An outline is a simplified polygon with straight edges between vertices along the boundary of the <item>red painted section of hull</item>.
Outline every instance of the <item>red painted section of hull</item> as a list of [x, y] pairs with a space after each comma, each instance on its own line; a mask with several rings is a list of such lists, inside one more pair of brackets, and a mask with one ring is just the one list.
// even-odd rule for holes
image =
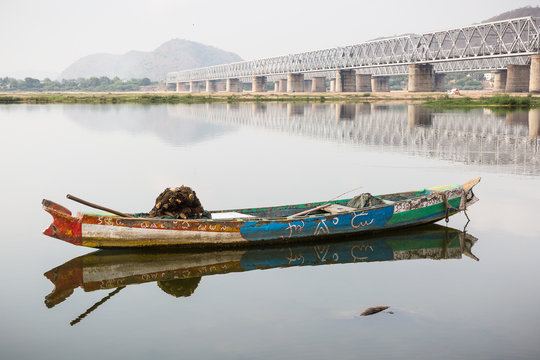
[[71, 217], [71, 212], [65, 208], [57, 204], [47, 200], [43, 200], [42, 204], [45, 211], [49, 212], [53, 218], [53, 223], [43, 232], [44, 234], [70, 243], [76, 245], [82, 245], [82, 226], [80, 218]]

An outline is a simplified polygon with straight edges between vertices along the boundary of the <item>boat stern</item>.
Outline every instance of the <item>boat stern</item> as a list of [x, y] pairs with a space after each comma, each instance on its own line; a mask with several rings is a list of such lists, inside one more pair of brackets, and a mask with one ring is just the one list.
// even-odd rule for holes
[[468, 207], [480, 200], [475, 196], [475, 195], [473, 191], [473, 187], [479, 183], [481, 179], [480, 177], [476, 178], [468, 181], [462, 185], [463, 190], [465, 194], [465, 206]]
[[43, 233], [48, 236], [56, 238], [70, 243], [76, 245], [82, 245], [82, 233], [81, 218], [73, 217], [70, 211], [66, 208], [49, 200], [43, 199], [42, 204], [44, 210], [53, 216], [53, 222]]

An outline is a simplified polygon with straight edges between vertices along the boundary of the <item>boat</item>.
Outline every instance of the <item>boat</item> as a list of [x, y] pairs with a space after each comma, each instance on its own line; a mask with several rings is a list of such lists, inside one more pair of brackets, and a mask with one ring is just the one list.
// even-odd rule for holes
[[346, 199], [290, 205], [256, 208], [217, 210], [210, 212], [211, 218], [195, 219], [151, 218], [146, 214], [126, 214], [118, 215], [110, 213], [80, 212], [75, 216], [66, 207], [45, 199], [41, 202], [45, 210], [53, 216], [53, 223], [45, 230], [44, 234], [75, 245], [97, 248], [169, 247], [173, 246], [196, 247], [237, 246], [320, 239], [331, 237], [347, 236], [415, 226], [435, 222], [466, 210], [478, 200], [473, 192], [473, 188], [481, 179], [477, 178], [462, 184], [428, 188], [420, 190], [374, 196], [367, 193]]
[[220, 274], [229, 274], [257, 270], [357, 263], [427, 259], [436, 260], [461, 259], [464, 255], [474, 260], [479, 260], [472, 252], [472, 248], [478, 239], [466, 232], [445, 226], [431, 224], [410, 229], [386, 232], [344, 240], [340, 238], [329, 238], [324, 241], [290, 244], [292, 246], [252, 246], [243, 248], [221, 249], [174, 249], [142, 251], [140, 249], [100, 250], [75, 258], [46, 272], [44, 276], [54, 284], [54, 290], [44, 298], [46, 306], [51, 308], [65, 301], [78, 287], [87, 292], [102, 290], [111, 290], [118, 291], [124, 287], [140, 284], [156, 282], [160, 289], [175, 297], [187, 297], [192, 295], [199, 284], [202, 277]]

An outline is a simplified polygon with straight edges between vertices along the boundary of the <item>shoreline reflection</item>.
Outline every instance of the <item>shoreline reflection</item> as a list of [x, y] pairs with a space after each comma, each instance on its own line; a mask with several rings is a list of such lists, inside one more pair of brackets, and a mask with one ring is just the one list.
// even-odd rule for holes
[[262, 129], [270, 129], [286, 133], [338, 142], [371, 147], [376, 146], [379, 151], [406, 153], [415, 156], [434, 158], [471, 165], [496, 167], [498, 171], [527, 175], [540, 175], [540, 110], [534, 109], [527, 111], [519, 110], [499, 112], [489, 109], [449, 110], [434, 109], [415, 104], [353, 104], [341, 103], [319, 104], [277, 104], [269, 103], [264, 105], [264, 111], [254, 105], [239, 104], [233, 112], [228, 105], [219, 104], [203, 107], [195, 105], [174, 105], [168, 106], [169, 116], [173, 117], [194, 119], [218, 125], [246, 126]]

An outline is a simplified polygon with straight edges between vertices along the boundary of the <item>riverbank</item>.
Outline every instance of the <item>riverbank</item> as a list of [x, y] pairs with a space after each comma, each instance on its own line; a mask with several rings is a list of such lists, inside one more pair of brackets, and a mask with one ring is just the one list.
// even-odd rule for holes
[[456, 107], [498, 106], [521, 107], [540, 107], [540, 94], [515, 93], [511, 94], [502, 94], [489, 91], [462, 91], [460, 95], [449, 95], [445, 93], [411, 93], [404, 91], [394, 91], [396, 92], [373, 93], [255, 93], [248, 92], [240, 93], [202, 93], [144, 92], [91, 93], [85, 92], [39, 93], [0, 93], [0, 104], [182, 104], [215, 103], [275, 102], [300, 102], [305, 103], [348, 102], [355, 103], [366, 102], [402, 102], [423, 104], [431, 106]]

